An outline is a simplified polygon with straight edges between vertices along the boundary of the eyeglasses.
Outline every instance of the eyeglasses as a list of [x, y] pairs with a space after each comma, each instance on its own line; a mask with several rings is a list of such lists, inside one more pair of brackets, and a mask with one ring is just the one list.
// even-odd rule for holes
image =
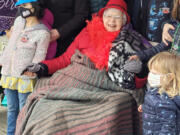
[[116, 16], [108, 15], [104, 14], [103, 16], [108, 19], [120, 20], [121, 18], [121, 16]]

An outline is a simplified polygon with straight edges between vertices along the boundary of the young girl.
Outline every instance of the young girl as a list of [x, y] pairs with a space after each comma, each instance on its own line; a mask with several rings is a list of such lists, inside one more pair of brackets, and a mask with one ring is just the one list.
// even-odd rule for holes
[[174, 30], [172, 29], [169, 30], [169, 34], [173, 37], [173, 42], [171, 43], [169, 42], [168, 44], [170, 45], [166, 45], [167, 40], [166, 42], [162, 42], [159, 44], [151, 48], [144, 51], [141, 51], [130, 57], [130, 60], [135, 59], [140, 59], [140, 60], [145, 62], [146, 61], [147, 61], [153, 56], [158, 53], [166, 50], [170, 50], [172, 52], [176, 54], [180, 54], [180, 46], [179, 41], [180, 43], [179, 39], [180, 40], [179, 38], [180, 34], [180, 22], [179, 24], [180, 18], [180, 12], [179, 14], [180, 8], [180, 0], [174, 0], [172, 14], [172, 21], [171, 19], [169, 23], [171, 23], [174, 27], [175, 29]]
[[29, 65], [40, 62], [45, 59], [50, 38], [50, 34], [47, 28], [42, 24], [38, 21], [43, 17], [43, 10], [40, 3], [36, 0], [19, 0], [15, 5], [20, 7], [21, 16], [16, 18], [8, 44], [0, 58], [0, 64], [2, 65], [2, 69], [1, 74], [2, 72], [1, 84], [4, 89], [5, 87], [5, 93], [7, 97], [8, 112], [7, 113], [7, 135], [13, 135], [15, 131], [16, 124], [16, 120], [19, 112], [25, 104], [27, 96], [32, 92], [35, 82], [36, 77], [34, 77], [34, 74], [27, 72], [23, 73], [24, 69]]
[[148, 77], [149, 86], [148, 91], [147, 91], [145, 96], [143, 105], [138, 108], [139, 111], [143, 113], [142, 117], [143, 121], [143, 135], [179, 135], [180, 133], [180, 67], [180, 57], [171, 53], [167, 52], [161, 52], [153, 57], [149, 62], [148, 65], [150, 71]]

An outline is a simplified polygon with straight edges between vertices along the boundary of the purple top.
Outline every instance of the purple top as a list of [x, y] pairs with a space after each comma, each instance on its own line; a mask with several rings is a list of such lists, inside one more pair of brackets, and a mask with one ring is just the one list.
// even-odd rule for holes
[[[52, 28], [52, 26], [54, 22], [54, 17], [51, 11], [47, 9], [45, 9], [44, 16], [41, 21], [42, 21], [42, 22], [50, 31]], [[47, 60], [54, 58], [56, 53], [57, 45], [57, 41], [54, 41], [50, 42], [47, 53], [46, 57], [46, 61]]]

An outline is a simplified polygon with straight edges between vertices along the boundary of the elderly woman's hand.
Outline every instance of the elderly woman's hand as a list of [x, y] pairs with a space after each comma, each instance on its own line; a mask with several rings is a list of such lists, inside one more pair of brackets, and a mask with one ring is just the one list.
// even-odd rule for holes
[[136, 73], [136, 74], [140, 72], [142, 68], [142, 62], [138, 60], [129, 60], [125, 62], [124, 69], [125, 70], [132, 73]]
[[139, 60], [139, 57], [137, 55], [133, 55], [129, 57], [129, 60]]
[[[27, 68], [22, 72], [23, 76], [25, 72], [26, 74], [25, 75], [32, 75], [36, 74], [39, 78], [40, 77], [48, 75], [48, 68], [45, 64], [41, 63], [33, 63], [28, 66], [27, 67]], [[26, 73], [27, 72], [31, 72], [30, 73]], [[31, 74], [32, 73], [33, 73], [35, 74]]]
[[172, 42], [173, 40], [169, 33], [167, 32], [171, 29], [174, 30], [175, 28], [174, 29], [173, 25], [166, 23], [163, 28], [162, 37], [162, 41], [167, 45], [168, 45], [167, 41]]

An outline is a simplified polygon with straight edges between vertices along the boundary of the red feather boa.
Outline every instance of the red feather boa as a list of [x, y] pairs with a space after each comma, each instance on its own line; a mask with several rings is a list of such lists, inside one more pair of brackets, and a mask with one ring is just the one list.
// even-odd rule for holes
[[107, 71], [108, 67], [109, 53], [112, 46], [112, 43], [115, 39], [120, 31], [112, 32], [108, 32], [105, 28], [101, 18], [97, 16], [96, 16], [94, 17], [93, 17], [92, 21], [88, 21], [87, 24], [87, 29], [90, 36], [90, 39], [93, 45], [94, 52], [86, 52], [86, 54], [95, 65], [96, 67], [97, 68], [101, 70], [105, 68]]

